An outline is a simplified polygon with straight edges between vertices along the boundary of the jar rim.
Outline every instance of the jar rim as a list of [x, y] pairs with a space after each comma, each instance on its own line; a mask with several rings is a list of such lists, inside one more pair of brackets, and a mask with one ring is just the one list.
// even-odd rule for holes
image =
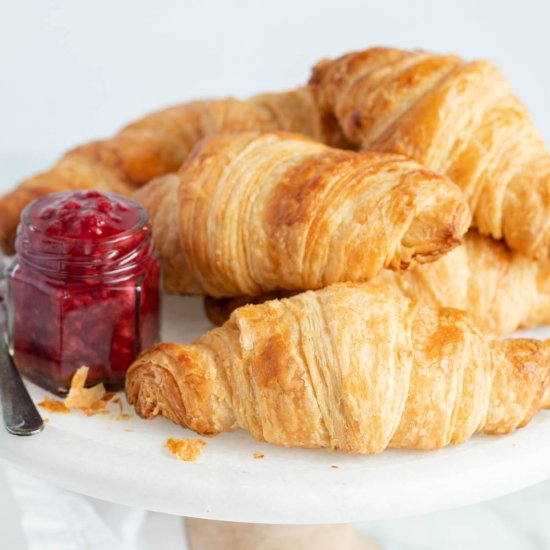
[[[117, 193], [105, 191], [98, 191], [111, 198], [128, 203], [139, 211], [139, 217], [137, 222], [130, 228], [117, 234], [106, 237], [102, 239], [92, 238], [73, 237], [61, 235], [47, 235], [47, 238], [53, 242], [63, 243], [80, 242], [86, 244], [112, 244], [131, 236], [146, 226], [150, 220], [146, 209], [139, 203], [131, 198]], [[27, 227], [37, 234], [45, 235], [31, 219], [31, 214], [32, 210], [45, 201], [67, 196], [75, 192], [75, 190], [47, 194], [34, 200], [25, 207], [21, 215], [21, 224]]]
[[21, 261], [49, 276], [55, 278], [90, 279], [94, 277], [116, 277], [134, 273], [139, 270], [153, 250], [152, 230], [147, 211], [142, 205], [132, 199], [113, 193], [104, 193], [107, 199], [121, 200], [125, 206], [135, 210], [138, 219], [130, 228], [113, 235], [85, 238], [60, 235], [49, 235], [34, 222], [33, 215], [37, 206], [38, 211], [44, 201], [52, 201], [69, 196], [72, 191], [46, 195], [36, 200], [25, 208], [17, 233], [16, 252]]

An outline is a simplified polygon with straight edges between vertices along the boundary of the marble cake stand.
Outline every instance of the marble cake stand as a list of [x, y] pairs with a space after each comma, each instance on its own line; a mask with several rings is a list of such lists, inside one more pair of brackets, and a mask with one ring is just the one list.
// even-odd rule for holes
[[[197, 437], [163, 419], [144, 421], [134, 416], [125, 422], [103, 415], [88, 418], [77, 412], [66, 415], [48, 415], [50, 422], [42, 434], [25, 438], [15, 437], [0, 428], [0, 456], [15, 466], [67, 489], [108, 501], [212, 522], [188, 521], [188, 533], [194, 548], [217, 547], [208, 537], [224, 536], [226, 540], [236, 540], [237, 548], [276, 548], [280, 546], [246, 546], [245, 538], [254, 541], [268, 533], [273, 542], [280, 538], [282, 546], [299, 548], [299, 538], [318, 536], [328, 545], [337, 536], [340, 549], [357, 543], [345, 527], [320, 527], [315, 530], [234, 525], [228, 523], [301, 525], [308, 524], [339, 524], [419, 514], [465, 505], [506, 494], [550, 478], [550, 411], [542, 411], [528, 427], [503, 437], [476, 436], [463, 445], [429, 452], [391, 450], [376, 456], [353, 456], [322, 450], [285, 449], [257, 442], [243, 431], [211, 437], [196, 463], [178, 462], [164, 447], [167, 437]], [[164, 340], [190, 341], [211, 326], [202, 311], [202, 300], [192, 298], [165, 299]], [[32, 397], [39, 402], [46, 393], [39, 388], [29, 385]], [[549, 337], [550, 329], [531, 331], [530, 336]], [[254, 453], [263, 453], [264, 459], [254, 459]]]

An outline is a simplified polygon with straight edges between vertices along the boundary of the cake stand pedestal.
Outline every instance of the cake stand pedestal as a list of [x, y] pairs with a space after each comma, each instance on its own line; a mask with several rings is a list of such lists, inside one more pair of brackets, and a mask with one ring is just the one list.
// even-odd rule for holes
[[382, 547], [360, 534], [349, 524], [319, 525], [274, 525], [216, 521], [186, 518], [185, 523], [189, 550], [211, 550], [215, 549], [232, 550], [348, 550], [380, 550]]

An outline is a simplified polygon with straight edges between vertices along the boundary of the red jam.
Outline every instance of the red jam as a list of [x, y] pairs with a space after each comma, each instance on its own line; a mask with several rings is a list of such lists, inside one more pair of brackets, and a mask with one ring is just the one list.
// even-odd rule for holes
[[93, 191], [80, 191], [48, 195], [30, 204], [23, 213], [16, 241], [17, 258], [9, 273], [9, 320], [10, 346], [16, 363], [24, 375], [44, 388], [59, 394], [66, 393], [75, 370], [84, 365], [90, 368], [87, 382], [91, 385], [101, 382], [110, 390], [123, 389], [125, 371], [142, 349], [151, 345], [159, 339], [160, 263], [154, 252], [151, 231], [146, 211], [134, 201], [118, 195]]
[[114, 236], [132, 229], [140, 222], [141, 210], [129, 207], [126, 200], [121, 198], [110, 197], [95, 191], [76, 193], [68, 196], [60, 195], [49, 197], [47, 204], [40, 204], [30, 211], [30, 222], [43, 234], [47, 236], [75, 239], [86, 239], [95, 241]]

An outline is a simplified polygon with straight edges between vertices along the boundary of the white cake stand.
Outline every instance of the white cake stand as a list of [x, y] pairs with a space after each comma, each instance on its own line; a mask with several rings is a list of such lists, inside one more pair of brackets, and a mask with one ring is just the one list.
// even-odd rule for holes
[[[269, 524], [329, 524], [381, 519], [425, 513], [469, 504], [509, 493], [550, 478], [550, 411], [541, 411], [530, 425], [507, 436], [477, 436], [462, 445], [429, 452], [390, 450], [376, 456], [352, 456], [324, 450], [286, 449], [258, 442], [242, 431], [209, 438], [198, 461], [193, 463], [177, 461], [164, 447], [167, 437], [197, 437], [194, 433], [180, 428], [163, 419], [144, 421], [135, 416], [126, 422], [104, 415], [86, 417], [77, 411], [67, 415], [42, 413], [51, 420], [42, 434], [28, 438], [12, 436], [0, 428], [0, 457], [30, 473], [73, 491], [105, 500], [155, 511], [202, 519]], [[164, 339], [188, 342], [211, 327], [203, 312], [201, 298], [171, 298], [164, 302]], [[39, 388], [29, 384], [32, 397], [38, 402], [47, 394]], [[544, 328], [528, 333], [535, 337], [549, 337], [550, 329]], [[204, 524], [190, 524], [190, 528], [200, 532]], [[264, 459], [254, 459], [254, 453], [264, 453]]]

